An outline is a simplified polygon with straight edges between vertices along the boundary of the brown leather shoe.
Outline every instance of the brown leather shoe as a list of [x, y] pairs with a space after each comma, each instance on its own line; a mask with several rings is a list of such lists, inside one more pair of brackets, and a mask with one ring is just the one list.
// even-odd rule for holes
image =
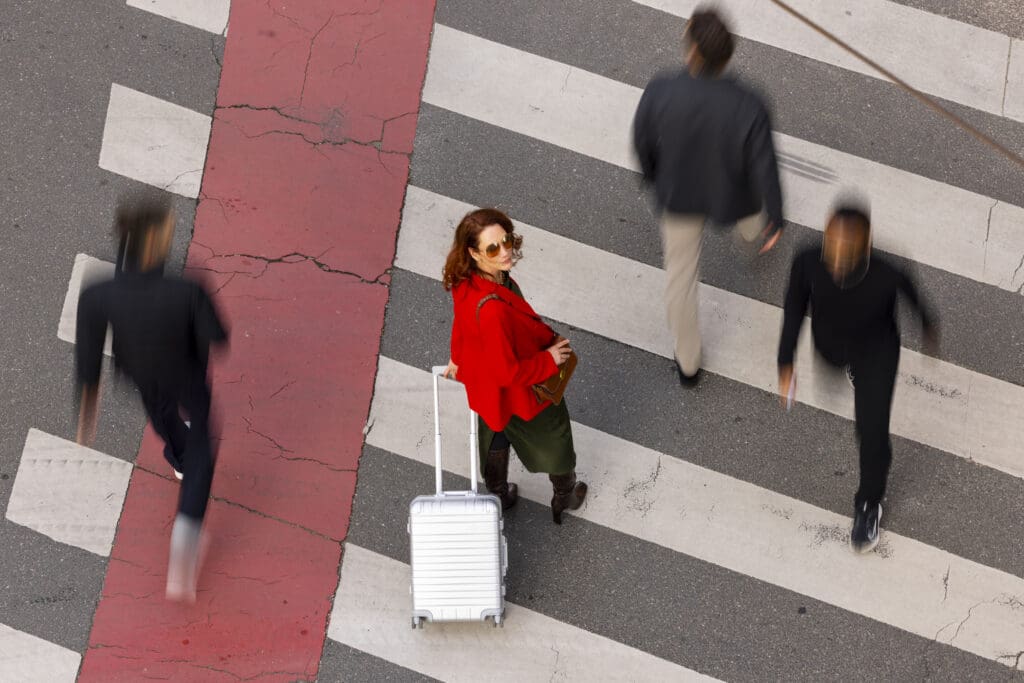
[[508, 483], [507, 479], [510, 453], [509, 448], [489, 451], [485, 460], [483, 471], [483, 475], [486, 488], [491, 493], [498, 496], [501, 501], [503, 511], [510, 508], [518, 501], [518, 490], [517, 485]]
[[588, 488], [586, 483], [577, 481], [575, 471], [562, 475], [549, 475], [553, 488], [554, 493], [551, 504], [554, 524], [562, 524], [562, 514], [566, 509], [575, 510], [581, 506], [586, 496]]

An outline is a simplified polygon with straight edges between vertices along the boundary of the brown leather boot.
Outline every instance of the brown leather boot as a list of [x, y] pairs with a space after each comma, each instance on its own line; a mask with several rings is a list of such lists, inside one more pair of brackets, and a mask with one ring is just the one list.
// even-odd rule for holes
[[551, 504], [553, 520], [556, 524], [562, 524], [562, 514], [566, 509], [575, 510], [581, 506], [586, 496], [588, 488], [586, 483], [577, 481], [575, 471], [562, 475], [549, 475], [553, 488], [554, 494]]
[[518, 501], [518, 489], [516, 484], [510, 484], [507, 480], [510, 452], [509, 447], [499, 450], [492, 450], [488, 452], [484, 465], [483, 475], [486, 488], [491, 493], [498, 496], [501, 501], [503, 511], [510, 508]]

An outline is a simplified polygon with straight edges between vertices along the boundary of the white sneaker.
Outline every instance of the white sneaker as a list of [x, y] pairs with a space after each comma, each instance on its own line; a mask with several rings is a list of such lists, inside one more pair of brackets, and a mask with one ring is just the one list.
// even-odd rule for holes
[[166, 587], [166, 596], [168, 600], [194, 603], [196, 599], [196, 587], [200, 560], [201, 538], [201, 524], [179, 514], [176, 519], [172, 529]]

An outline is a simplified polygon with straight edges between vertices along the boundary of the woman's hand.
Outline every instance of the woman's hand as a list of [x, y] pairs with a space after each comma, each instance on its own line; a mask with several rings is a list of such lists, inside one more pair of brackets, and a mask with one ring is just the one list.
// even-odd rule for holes
[[450, 360], [445, 371], [442, 376], [448, 379], [456, 379], [456, 375], [458, 370], [458, 366], [454, 362]]
[[568, 359], [572, 352], [569, 340], [565, 339], [561, 340], [547, 349], [557, 366], [562, 366]]

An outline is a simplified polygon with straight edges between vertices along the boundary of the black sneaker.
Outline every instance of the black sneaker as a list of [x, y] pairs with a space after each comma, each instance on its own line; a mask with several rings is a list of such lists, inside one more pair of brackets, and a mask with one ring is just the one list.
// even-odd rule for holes
[[851, 534], [851, 546], [855, 552], [863, 554], [871, 551], [877, 546], [879, 539], [879, 525], [882, 514], [881, 504], [871, 504], [865, 501], [856, 509]]

